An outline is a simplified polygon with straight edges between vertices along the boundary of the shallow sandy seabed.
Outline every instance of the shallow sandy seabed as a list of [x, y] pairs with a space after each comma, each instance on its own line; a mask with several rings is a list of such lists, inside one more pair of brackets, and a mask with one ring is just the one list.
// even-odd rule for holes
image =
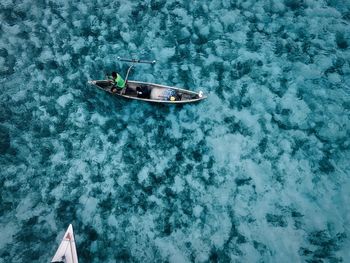
[[[350, 231], [349, 180], [350, 114], [350, 5], [348, 1], [285, 0], [277, 1], [88, 1], [77, 3], [73, 1], [29, 1], [0, 1], [0, 84], [0, 262], [49, 262], [68, 224], [73, 223], [80, 262], [350, 262]], [[86, 80], [103, 78], [105, 73], [116, 69], [125, 74], [127, 66], [116, 61], [118, 56], [157, 59], [156, 66], [138, 65], [130, 78], [205, 91], [209, 98], [202, 103], [180, 107], [160, 106], [116, 99], [88, 85]]]

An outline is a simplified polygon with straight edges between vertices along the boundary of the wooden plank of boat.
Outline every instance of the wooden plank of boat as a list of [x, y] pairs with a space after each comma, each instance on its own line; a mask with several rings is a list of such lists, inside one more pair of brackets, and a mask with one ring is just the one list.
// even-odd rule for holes
[[78, 263], [78, 260], [76, 247], [75, 242], [72, 225], [70, 224], [60, 244], [60, 245], [51, 261], [51, 263]]
[[184, 89], [163, 85], [145, 82], [137, 81], [129, 81], [128, 78], [131, 69], [136, 63], [153, 64], [157, 63], [154, 59], [153, 61], [136, 59], [127, 59], [118, 57], [119, 60], [126, 62], [130, 62], [133, 64], [128, 68], [125, 80], [127, 84], [125, 88], [121, 90], [117, 90], [111, 80], [92, 80], [87, 83], [94, 85], [99, 88], [114, 95], [126, 98], [144, 101], [157, 103], [176, 104], [181, 104], [197, 102], [207, 98], [208, 97], [204, 96], [202, 91], [198, 92], [195, 92]]
[[137, 81], [132, 81], [128, 80], [126, 88], [123, 90], [117, 90], [114, 86], [112, 81], [108, 80], [93, 80], [88, 82], [89, 83], [111, 94], [129, 99], [132, 99], [144, 101], [157, 103], [176, 104], [181, 104], [197, 102], [207, 98], [202, 92], [195, 92], [184, 89], [168, 86], [145, 82]]

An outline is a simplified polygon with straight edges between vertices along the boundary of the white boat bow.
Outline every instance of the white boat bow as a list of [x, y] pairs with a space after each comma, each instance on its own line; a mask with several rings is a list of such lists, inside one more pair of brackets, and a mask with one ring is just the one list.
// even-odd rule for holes
[[59, 262], [68, 263], [78, 263], [77, 251], [76, 248], [74, 235], [72, 225], [70, 224], [60, 244], [60, 245], [51, 261], [51, 263]]

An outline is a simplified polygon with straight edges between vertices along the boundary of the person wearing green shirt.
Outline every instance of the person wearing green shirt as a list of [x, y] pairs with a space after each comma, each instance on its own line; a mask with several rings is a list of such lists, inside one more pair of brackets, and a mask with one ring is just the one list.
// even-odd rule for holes
[[112, 79], [114, 83], [114, 84], [117, 88], [118, 89], [122, 89], [124, 88], [126, 84], [124, 80], [118, 73], [114, 72], [112, 72]]

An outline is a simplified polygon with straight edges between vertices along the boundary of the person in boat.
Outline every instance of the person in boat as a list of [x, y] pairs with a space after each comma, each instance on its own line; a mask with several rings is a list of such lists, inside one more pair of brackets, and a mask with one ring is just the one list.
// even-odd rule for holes
[[147, 86], [143, 85], [136, 87], [136, 91], [138, 99], [139, 98], [145, 98], [149, 99], [150, 97], [150, 92]]
[[122, 77], [116, 72], [112, 72], [112, 76], [111, 76], [112, 78], [113, 86], [111, 90], [114, 93], [118, 92], [116, 91], [121, 91], [125, 88], [126, 84], [126, 83]]

